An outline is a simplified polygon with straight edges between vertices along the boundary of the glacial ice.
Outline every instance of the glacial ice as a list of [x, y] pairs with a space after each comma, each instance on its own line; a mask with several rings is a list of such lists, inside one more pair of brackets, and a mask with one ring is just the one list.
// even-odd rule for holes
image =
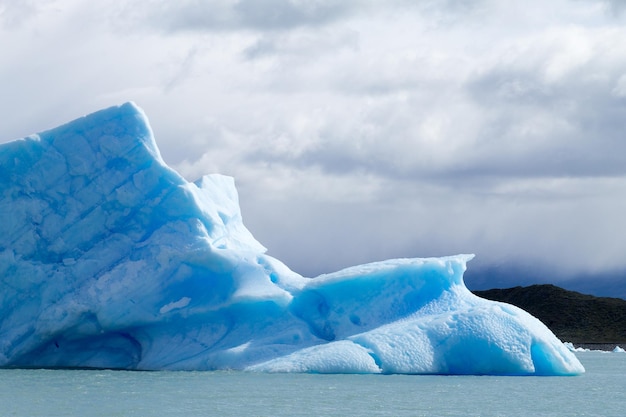
[[204, 370], [227, 369], [276, 372], [547, 375], [574, 375], [585, 371], [579, 361], [540, 321], [514, 306], [477, 298], [464, 286], [463, 275], [471, 255], [421, 259], [398, 259], [358, 266], [315, 278], [304, 278], [270, 256], [243, 224], [233, 178], [210, 174], [191, 184], [163, 162], [144, 113], [131, 102], [91, 114], [62, 126], [0, 146], [0, 367], [85, 367], [148, 370]]

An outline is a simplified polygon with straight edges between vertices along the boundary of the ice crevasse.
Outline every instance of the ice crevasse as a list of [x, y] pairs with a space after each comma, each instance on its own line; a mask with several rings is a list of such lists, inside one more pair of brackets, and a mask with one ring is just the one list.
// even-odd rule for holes
[[472, 255], [419, 259], [397, 259], [358, 266], [314, 278], [304, 278], [270, 255], [243, 225], [233, 178], [212, 174], [190, 183], [163, 162], [145, 114], [131, 102], [85, 116], [62, 126], [0, 146], [0, 367], [84, 367], [144, 370], [205, 370], [228, 369], [275, 372], [450, 374], [571, 375], [585, 372], [578, 359], [538, 320], [515, 306], [484, 300], [472, 294], [464, 285], [463, 274]]

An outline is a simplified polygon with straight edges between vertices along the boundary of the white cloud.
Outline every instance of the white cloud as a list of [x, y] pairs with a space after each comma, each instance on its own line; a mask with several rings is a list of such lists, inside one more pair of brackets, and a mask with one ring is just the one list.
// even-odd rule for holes
[[0, 26], [10, 29], [16, 28], [26, 23], [38, 15], [41, 11], [49, 8], [53, 4], [54, 0], [25, 0], [18, 2], [10, 0], [0, 0]]

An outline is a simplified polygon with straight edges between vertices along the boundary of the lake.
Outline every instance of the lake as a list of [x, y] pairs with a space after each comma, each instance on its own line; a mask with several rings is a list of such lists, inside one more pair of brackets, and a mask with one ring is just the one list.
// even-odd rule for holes
[[626, 411], [626, 353], [580, 352], [576, 354], [587, 369], [586, 375], [572, 377], [524, 377], [456, 376], [267, 374], [236, 372], [140, 372], [97, 370], [0, 370], [0, 416], [50, 417], [61, 416], [274, 416], [522, 416], [622, 416]]

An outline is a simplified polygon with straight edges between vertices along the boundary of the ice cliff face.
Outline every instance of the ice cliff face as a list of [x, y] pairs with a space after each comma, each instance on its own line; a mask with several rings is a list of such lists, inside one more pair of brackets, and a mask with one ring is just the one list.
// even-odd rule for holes
[[573, 354], [539, 321], [516, 307], [477, 298], [466, 289], [462, 276], [470, 256], [393, 260], [356, 267], [311, 279], [301, 277], [270, 256], [243, 225], [233, 179], [215, 174], [191, 184], [163, 163], [144, 113], [131, 103], [101, 111], [46, 132], [0, 146], [0, 367], [98, 367], [132, 369], [233, 369], [288, 372], [321, 372], [570, 375], [585, 371]]

